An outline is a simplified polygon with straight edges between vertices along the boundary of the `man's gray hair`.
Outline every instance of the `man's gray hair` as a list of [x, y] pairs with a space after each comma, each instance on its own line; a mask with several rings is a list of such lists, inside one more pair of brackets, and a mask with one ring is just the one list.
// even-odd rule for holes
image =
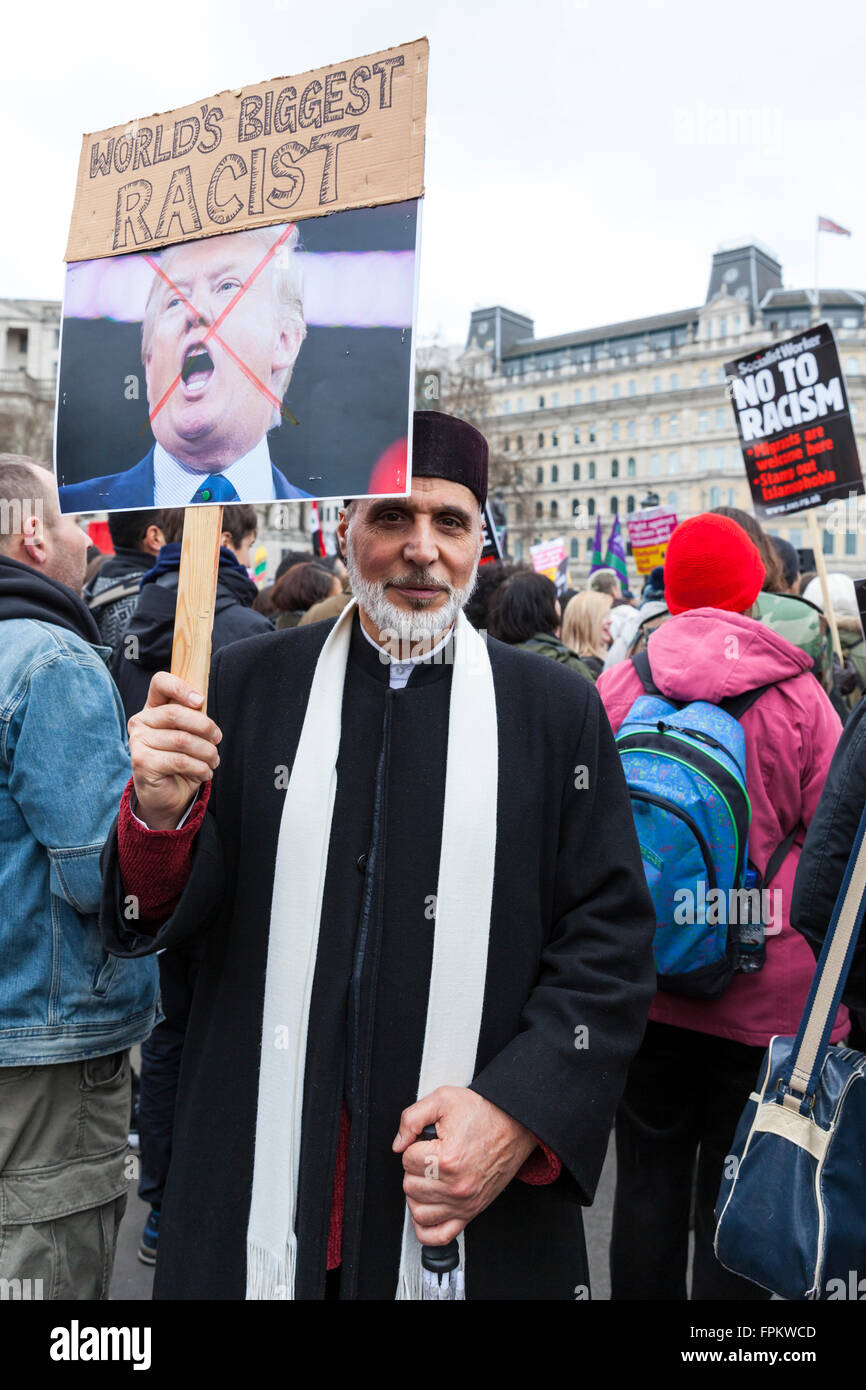
[[[293, 327], [299, 332], [299, 346], [306, 334], [303, 303], [302, 271], [297, 249], [299, 230], [296, 224], [288, 236], [277, 249], [263, 273], [270, 273], [274, 297], [276, 319], [280, 328]], [[146, 304], [141, 333], [141, 362], [146, 365], [158, 311], [159, 297], [157, 291], [165, 284], [160, 275], [155, 272]], [[223, 235], [246, 239], [261, 247], [261, 259], [272, 249], [282, 229], [278, 227], [262, 227]], [[281, 402], [288, 387], [293, 368], [287, 366], [274, 379], [274, 393]], [[159, 268], [168, 275], [172, 258], [186, 246], [188, 242], [169, 247], [160, 255]], [[280, 412], [275, 406], [270, 429], [282, 423]]]
[[603, 568], [595, 571], [590, 577], [589, 589], [615, 596], [621, 588], [619, 577], [612, 568]]
[[45, 466], [26, 456], [0, 453], [0, 552], [8, 552], [13, 538], [22, 534], [23, 521], [35, 515], [42, 526], [50, 528], [60, 519], [56, 487], [45, 478]]

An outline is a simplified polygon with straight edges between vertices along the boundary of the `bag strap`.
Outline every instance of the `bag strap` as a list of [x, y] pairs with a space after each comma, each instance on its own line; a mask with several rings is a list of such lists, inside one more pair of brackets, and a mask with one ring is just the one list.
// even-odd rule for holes
[[836, 902], [791, 1055], [793, 1062], [777, 1085], [777, 1102], [808, 1116], [814, 1104], [815, 1092], [825, 1050], [828, 1043], [866, 909], [866, 808], [863, 809], [844, 877]]
[[629, 658], [637, 674], [646, 693], [652, 695], [658, 696], [671, 704], [677, 704], [671, 698], [663, 694], [653, 681], [647, 648]]
[[793, 844], [800, 827], [799, 823], [775, 850], [768, 862], [761, 883], [761, 887], [767, 887], [780, 868]]

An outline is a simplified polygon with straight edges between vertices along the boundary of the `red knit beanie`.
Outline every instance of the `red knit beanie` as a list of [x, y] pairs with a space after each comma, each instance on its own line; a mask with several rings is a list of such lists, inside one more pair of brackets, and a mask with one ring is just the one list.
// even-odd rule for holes
[[668, 544], [664, 564], [665, 596], [669, 612], [674, 615], [700, 607], [711, 607], [742, 614], [754, 603], [765, 581], [765, 569], [758, 549], [746, 532], [729, 517], [708, 513], [687, 520], [677, 526]]

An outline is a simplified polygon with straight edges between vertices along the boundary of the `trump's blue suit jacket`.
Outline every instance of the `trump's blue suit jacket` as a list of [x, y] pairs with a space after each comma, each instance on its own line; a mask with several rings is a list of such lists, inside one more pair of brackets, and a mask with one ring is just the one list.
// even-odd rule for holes
[[[89, 479], [59, 487], [60, 510], [65, 513], [123, 509], [144, 509], [156, 506], [154, 498], [154, 447], [136, 466], [122, 472]], [[313, 495], [297, 488], [272, 464], [275, 499], [280, 500], [309, 498]], [[244, 501], [265, 501], [261, 499], [240, 499]]]

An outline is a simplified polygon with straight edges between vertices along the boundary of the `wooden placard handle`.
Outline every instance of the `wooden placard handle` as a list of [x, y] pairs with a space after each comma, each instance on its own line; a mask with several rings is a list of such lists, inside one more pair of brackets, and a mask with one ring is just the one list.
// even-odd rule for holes
[[824, 558], [822, 539], [820, 535], [814, 510], [808, 510], [807, 514], [814, 555], [822, 592], [824, 612], [830, 627], [834, 649], [840, 661], [844, 666], [844, 661], [835, 613], [831, 601]]
[[207, 703], [207, 697], [223, 508], [218, 505], [197, 505], [184, 508], [184, 524], [171, 663], [171, 673], [187, 681], [204, 696], [204, 708]]

